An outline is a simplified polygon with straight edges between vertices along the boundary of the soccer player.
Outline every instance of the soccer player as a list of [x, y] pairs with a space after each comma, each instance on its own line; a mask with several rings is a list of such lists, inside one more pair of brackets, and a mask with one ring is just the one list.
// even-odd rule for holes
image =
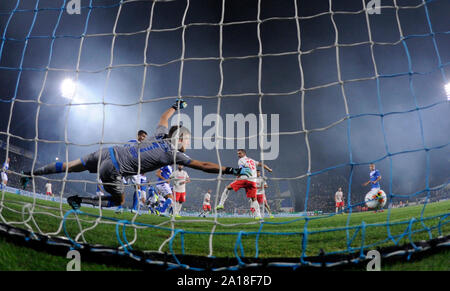
[[[250, 208], [256, 219], [261, 219], [260, 208], [257, 200], [257, 196], [256, 177], [257, 179], [256, 167], [262, 166], [262, 163], [254, 160], [246, 156], [246, 151], [243, 149], [239, 149], [237, 152], [239, 158], [238, 163], [239, 168], [244, 169], [246, 168], [250, 170], [249, 173], [243, 173], [238, 176], [237, 180], [227, 186], [224, 190], [221, 197], [219, 204], [216, 208], [216, 210], [220, 210], [224, 208], [224, 204], [229, 194], [230, 189], [236, 192], [243, 187], [246, 191], [246, 195], [250, 202]], [[272, 169], [265, 165], [263, 166], [267, 171], [272, 172]]]
[[186, 200], [186, 184], [191, 182], [190, 178], [186, 171], [182, 169], [185, 167], [182, 165], [178, 165], [176, 170], [172, 173], [170, 177], [172, 180], [174, 185], [173, 189], [175, 193], [175, 198], [174, 213], [175, 217], [178, 217], [182, 207], [182, 205]]
[[1, 176], [2, 180], [1, 188], [0, 189], [6, 189], [7, 184], [8, 180], [8, 178], [7, 174], [9, 170], [10, 157], [8, 157], [7, 161], [4, 162], [3, 165], [1, 172]]
[[160, 213], [158, 212], [157, 212], [156, 208], [159, 207], [159, 195], [157, 191], [153, 185], [150, 185], [148, 188], [148, 193], [147, 202], [149, 213], [152, 214], [158, 215]]
[[[135, 175], [139, 172], [143, 174], [158, 169], [163, 166], [177, 163], [209, 173], [217, 173], [230, 174], [238, 176], [250, 171], [244, 168], [221, 167], [215, 163], [196, 160], [192, 159], [184, 153], [185, 149], [190, 143], [190, 133], [187, 128], [180, 126], [172, 126], [169, 130], [168, 126], [169, 120], [178, 109], [182, 109], [187, 106], [185, 101], [178, 98], [175, 103], [161, 115], [157, 128], [153, 136], [140, 143], [136, 143], [126, 147], [122, 146], [114, 146], [91, 153], [81, 158], [67, 162], [58, 162], [46, 165], [32, 171], [24, 172], [21, 182], [24, 186], [32, 176], [37, 176], [67, 172], [79, 172], [88, 171], [93, 174], [99, 172], [99, 178], [103, 181], [105, 191], [110, 193], [101, 199], [100, 207], [114, 207], [124, 204], [125, 194], [122, 178]], [[82, 203], [94, 205], [99, 205], [99, 197], [80, 197], [76, 195], [67, 198], [68, 204], [74, 209], [79, 209]]]
[[201, 212], [199, 216], [206, 217], [206, 214], [209, 212], [211, 212], [211, 206], [210, 202], [212, 190], [210, 189], [208, 189], [207, 193], [204, 194], [203, 204], [202, 207], [203, 211]]
[[335, 199], [336, 213], [338, 213], [339, 209], [340, 207], [343, 215], [344, 209], [344, 204], [342, 188], [340, 186], [335, 194]]
[[[369, 166], [370, 172], [369, 174], [370, 178], [368, 181], [363, 184], [363, 186], [368, 186], [370, 183], [371, 185], [371, 190], [367, 193], [371, 193], [376, 194], [381, 187], [380, 186], [381, 175], [379, 171], [375, 168], [375, 164], [371, 163]], [[377, 210], [374, 211], [377, 212]], [[382, 209], [381, 212], [383, 211]]]
[[52, 196], [53, 199], [54, 196], [52, 192], [52, 183], [51, 185], [50, 181], [46, 181], [48, 182], [45, 185], [46, 191], [46, 195], [48, 196]]
[[270, 218], [274, 218], [272, 214], [265, 195], [265, 189], [268, 188], [268, 184], [265, 181], [261, 176], [261, 172], [258, 168], [257, 173], [256, 185], [257, 187], [257, 200], [259, 205], [262, 210], [262, 216], [264, 216], [264, 209], [266, 209], [268, 213]]
[[131, 211], [132, 213], [136, 213], [138, 210], [138, 205], [143, 206], [147, 205], [147, 199], [146, 194], [147, 186], [145, 185], [147, 182], [147, 177], [144, 175], [136, 175], [134, 176], [133, 177], [133, 181], [136, 186], [136, 188], [133, 197], [133, 205]]
[[163, 216], [167, 216], [166, 212], [169, 208], [169, 213], [171, 207], [173, 203], [173, 194], [172, 189], [169, 183], [170, 183], [170, 177], [172, 174], [172, 168], [170, 165], [166, 165], [158, 170], [156, 173], [157, 179], [159, 183], [156, 184], [156, 187], [161, 196], [165, 199], [162, 205], [156, 209]]

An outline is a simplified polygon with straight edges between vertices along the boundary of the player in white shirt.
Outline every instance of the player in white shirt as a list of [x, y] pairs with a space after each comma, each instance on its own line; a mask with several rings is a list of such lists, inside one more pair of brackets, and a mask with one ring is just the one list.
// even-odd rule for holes
[[338, 213], [339, 209], [340, 207], [343, 215], [344, 212], [344, 204], [342, 188], [340, 187], [339, 186], [337, 193], [336, 191], [335, 195], [336, 213]]
[[[239, 159], [238, 164], [239, 168], [243, 168], [245, 173], [238, 176], [237, 180], [227, 186], [224, 190], [221, 197], [219, 204], [216, 208], [216, 210], [224, 209], [224, 204], [228, 196], [230, 190], [234, 190], [236, 192], [243, 187], [246, 191], [247, 198], [249, 198], [250, 204], [250, 208], [256, 219], [261, 219], [260, 208], [257, 199], [257, 193], [256, 182], [257, 176], [256, 167], [259, 167], [263, 165], [261, 162], [258, 162], [246, 156], [246, 151], [243, 149], [239, 149], [237, 152]], [[272, 169], [265, 165], [263, 166], [267, 171], [272, 172]]]
[[212, 190], [210, 188], [207, 193], [204, 194], [203, 204], [202, 209], [203, 209], [199, 216], [206, 217], [206, 214], [209, 212], [211, 212], [211, 206], [210, 202]]
[[269, 214], [270, 218], [273, 218], [273, 214], [272, 216], [271, 211], [267, 201], [265, 193], [265, 189], [268, 188], [268, 184], [265, 181], [261, 176], [261, 172], [258, 168], [257, 173], [257, 178], [256, 182], [257, 188], [257, 200], [260, 207], [262, 211], [262, 216], [264, 216], [264, 210], [267, 210], [268, 214]]
[[186, 171], [182, 169], [185, 167], [182, 165], [178, 165], [177, 170], [176, 170], [171, 174], [170, 178], [173, 184], [173, 189], [175, 193], [175, 198], [174, 213], [175, 217], [178, 217], [182, 207], [182, 205], [186, 200], [186, 184], [191, 182], [190, 178]]
[[8, 157], [7, 161], [5, 161], [2, 168], [1, 173], [2, 182], [0, 190], [1, 189], [6, 189], [7, 184], [8, 180], [8, 178], [7, 173], [9, 172], [9, 168], [10, 158]]
[[55, 197], [54, 196], [52, 192], [52, 185], [49, 180], [45, 185], [46, 191], [46, 195], [49, 196]]

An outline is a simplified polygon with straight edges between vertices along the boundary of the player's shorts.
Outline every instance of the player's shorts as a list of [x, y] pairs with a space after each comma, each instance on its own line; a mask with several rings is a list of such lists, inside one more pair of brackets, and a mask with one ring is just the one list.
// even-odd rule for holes
[[206, 211], [211, 211], [211, 205], [209, 204], [203, 204], [203, 210]]
[[51, 196], [52, 196], [52, 193], [50, 192], [46, 192], [46, 195]]
[[176, 200], [176, 202], [183, 203], [186, 201], [186, 193], [184, 192], [175, 192]]
[[230, 184], [230, 186], [236, 193], [239, 189], [243, 188], [246, 190], [246, 194], [247, 198], [256, 198], [257, 196], [257, 189], [256, 184], [254, 181], [244, 180], [238, 180]]
[[4, 171], [3, 173], [2, 171], [1, 176], [2, 181], [7, 182], [8, 181], [8, 177], [6, 173]]
[[258, 204], [262, 204], [266, 201], [265, 194], [257, 194], [257, 196], [256, 196]]
[[337, 208], [342, 207], [344, 207], [344, 202], [342, 201], [340, 202], [336, 202], [336, 206]]
[[172, 190], [169, 184], [167, 183], [161, 183], [163, 184], [159, 184], [155, 185], [157, 189], [163, 197], [165, 197], [172, 194]]
[[113, 196], [121, 196], [124, 192], [124, 185], [122, 179], [122, 177], [119, 172], [113, 164], [112, 159], [107, 159], [102, 162], [99, 171], [100, 178], [102, 181], [104, 190]]
[[101, 155], [101, 159], [100, 166], [101, 169], [101, 163], [105, 160], [110, 159], [109, 151], [108, 148], [102, 148], [100, 154], [100, 150], [97, 151], [84, 156], [80, 159], [84, 167], [91, 173], [97, 173], [98, 167], [98, 163], [100, 155]]

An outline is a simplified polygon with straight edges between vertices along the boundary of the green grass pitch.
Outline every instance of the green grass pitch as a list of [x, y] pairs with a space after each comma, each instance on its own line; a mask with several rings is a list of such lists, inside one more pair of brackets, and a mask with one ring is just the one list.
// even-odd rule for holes
[[[450, 224], [447, 219], [441, 219], [442, 215], [450, 212], [450, 200], [425, 205], [413, 206], [376, 213], [370, 212], [334, 215], [327, 217], [311, 217], [307, 222], [308, 237], [305, 250], [302, 243], [306, 219], [298, 217], [277, 217], [272, 219], [266, 218], [262, 225], [253, 219], [225, 217], [218, 219], [212, 242], [213, 255], [217, 257], [234, 257], [237, 240], [240, 232], [243, 249], [243, 254], [237, 247], [239, 256], [252, 257], [288, 257], [299, 258], [303, 253], [307, 256], [316, 256], [322, 248], [327, 253], [346, 251], [350, 247], [357, 250], [363, 242], [367, 250], [394, 244], [388, 237], [388, 229], [386, 225], [389, 216], [389, 231], [399, 244], [426, 240], [450, 233]], [[133, 242], [132, 249], [151, 251], [160, 250], [170, 252], [169, 243], [162, 244], [171, 236], [172, 228], [183, 230], [183, 241], [179, 232], [173, 241], [173, 250], [177, 255], [181, 253], [206, 256], [210, 254], [210, 234], [215, 224], [212, 216], [206, 218], [192, 217], [179, 217], [173, 222], [168, 218], [144, 214], [135, 218], [136, 225], [127, 224], [125, 230], [127, 242]], [[62, 226], [62, 218], [70, 209], [68, 205], [49, 201], [37, 200], [4, 192], [1, 215], [3, 223], [8, 223], [23, 228], [61, 236], [65, 235]], [[16, 246], [0, 238], [0, 270], [65, 270], [68, 259], [54, 256], [23, 247]], [[116, 235], [117, 221], [108, 220], [107, 217], [132, 222], [135, 215], [128, 212], [117, 214], [110, 210], [102, 210], [103, 217], [99, 219], [99, 209], [82, 206], [81, 211], [92, 215], [79, 215], [82, 230], [89, 229], [83, 233], [84, 240], [91, 244], [100, 244], [113, 247], [121, 247]], [[449, 270], [450, 252], [445, 251], [415, 262], [404, 262], [382, 267], [383, 270]], [[73, 213], [68, 215], [66, 222], [66, 228], [69, 235], [74, 239], [81, 231]], [[82, 264], [82, 270], [124, 270], [119, 268], [91, 263]], [[360, 228], [363, 221], [366, 225], [364, 237]], [[30, 217], [28, 206], [35, 206]], [[407, 236], [410, 226], [413, 233]], [[347, 246], [348, 238], [352, 240]], [[123, 226], [120, 224], [120, 234]]]

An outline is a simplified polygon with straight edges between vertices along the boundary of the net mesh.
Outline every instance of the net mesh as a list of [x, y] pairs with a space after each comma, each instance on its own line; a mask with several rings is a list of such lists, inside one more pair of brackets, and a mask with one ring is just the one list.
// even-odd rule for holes
[[[254, 1], [257, 19], [228, 22], [226, 18], [230, 0], [214, 2], [219, 22], [187, 22], [188, 15], [198, 1], [81, 1], [80, 15], [68, 15], [67, 8], [70, 1], [59, 1], [59, 7], [42, 0], [27, 2], [17, 0], [0, 6], [2, 39], [0, 49], [0, 71], [5, 75], [10, 72], [17, 73], [15, 81], [10, 83], [11, 91], [2, 92], [1, 105], [10, 107], [6, 127], [0, 134], [7, 139], [2, 143], [6, 158], [15, 152], [24, 157], [31, 154], [33, 170], [41, 164], [39, 147], [46, 150], [46, 144], [62, 146], [64, 150], [62, 160], [69, 161], [71, 147], [106, 149], [108, 145], [125, 143], [107, 137], [109, 107], [116, 107], [120, 116], [132, 114], [137, 125], [128, 125], [137, 131], [142, 124], [147, 105], [152, 106], [179, 98], [200, 102], [216, 100], [216, 124], [221, 123], [220, 116], [225, 114], [228, 100], [256, 97], [258, 118], [260, 126], [256, 136], [242, 136], [232, 140], [257, 138], [259, 148], [264, 149], [268, 138], [296, 136], [304, 137], [305, 151], [305, 171], [298, 175], [283, 177], [269, 176], [263, 168], [262, 175], [269, 183], [305, 181], [306, 187], [301, 210], [310, 211], [314, 178], [344, 168], [348, 169], [345, 219], [334, 213], [318, 216], [302, 216], [279, 221], [263, 221], [227, 222], [215, 211], [212, 219], [166, 219], [156, 223], [145, 223], [137, 213], [130, 219], [113, 218], [111, 213], [99, 208], [86, 211], [69, 211], [65, 199], [73, 184], [81, 184], [85, 187], [99, 183], [99, 179], [71, 179], [68, 172], [54, 178], [36, 178], [32, 180], [31, 200], [23, 200], [7, 194], [16, 190], [4, 187], [0, 204], [0, 218], [4, 224], [25, 228], [36, 233], [52, 236], [66, 235], [76, 247], [83, 243], [115, 245], [126, 253], [136, 250], [161, 252], [168, 251], [174, 254], [195, 254], [212, 257], [228, 248], [227, 256], [235, 256], [241, 265], [246, 265], [241, 259], [250, 252], [254, 258], [272, 256], [299, 258], [299, 264], [308, 264], [305, 258], [322, 250], [327, 254], [363, 253], [380, 246], [409, 242], [416, 251], [421, 248], [413, 243], [419, 233], [430, 239], [448, 234], [448, 208], [428, 216], [429, 202], [435, 193], [444, 191], [443, 198], [448, 199], [448, 175], [438, 184], [430, 183], [432, 152], [448, 154], [448, 136], [435, 144], [428, 143], [423, 120], [426, 109], [440, 108], [448, 125], [448, 104], [442, 85], [448, 83], [448, 63], [440, 42], [447, 40], [450, 33], [448, 21], [439, 32], [433, 28], [430, 7], [448, 7], [446, 1], [421, 1], [409, 6], [395, 0], [378, 8], [383, 13], [389, 11], [399, 34], [390, 42], [375, 41], [373, 34], [375, 17], [366, 1], [360, 1], [360, 8], [352, 11], [333, 10], [336, 1], [327, 1], [328, 9], [316, 14], [301, 16], [303, 1], [291, 1], [293, 9], [288, 16], [261, 17], [265, 0]], [[387, 161], [388, 201], [424, 197], [423, 208], [406, 219], [398, 218], [389, 206], [383, 221], [362, 221], [354, 211], [359, 206], [364, 206], [364, 201], [353, 193], [356, 167]], [[321, 132], [327, 133], [340, 126], [345, 126], [348, 161], [319, 169], [313, 167], [314, 159], [311, 136]], [[287, 98], [292, 96], [300, 101], [300, 129], [268, 133], [264, 120], [263, 101], [268, 98]], [[425, 187], [413, 193], [396, 194], [393, 176], [395, 157], [424, 152], [426, 168]], [[312, 127], [308, 120], [308, 93], [323, 92], [330, 88], [338, 88], [345, 114], [325, 125]], [[53, 85], [56, 76], [74, 77], [75, 95], [81, 89], [79, 79], [93, 78], [95, 83], [97, 74], [104, 74], [103, 83], [95, 93], [96, 100], [77, 100], [73, 98], [67, 102], [51, 103], [46, 96], [48, 87]], [[379, 117], [382, 134], [379, 144], [384, 147], [384, 154], [373, 159], [354, 158], [355, 148], [363, 146], [353, 139], [352, 128], [356, 119]], [[294, 90], [264, 90], [264, 62], [270, 58], [295, 56], [298, 82]], [[192, 69], [186, 70], [189, 63], [214, 62], [219, 66], [218, 91], [212, 94], [185, 94], [183, 89], [188, 86], [187, 74], [192, 74]], [[226, 92], [224, 67], [227, 63], [256, 61], [257, 91]], [[295, 24], [296, 49], [280, 52], [266, 52], [263, 48], [264, 24], [287, 22]], [[257, 54], [229, 55], [224, 53], [224, 29], [254, 25], [257, 43]], [[417, 123], [412, 125], [420, 141], [417, 147], [400, 150], [392, 145], [387, 118], [415, 114]], [[71, 138], [70, 112], [95, 107], [100, 140], [76, 142]], [[187, 31], [199, 28], [217, 28], [218, 56], [197, 57], [187, 53]], [[382, 83], [386, 80], [397, 80], [406, 77], [413, 106], [405, 110], [387, 111], [383, 108]], [[336, 80], [312, 86], [308, 74], [313, 71], [305, 59], [311, 54], [334, 49]], [[375, 82], [377, 112], [352, 113], [348, 86], [371, 81]], [[170, 86], [176, 88], [175, 94], [152, 98], [145, 95], [155, 69], [168, 67], [178, 65], [178, 84], [171, 82]], [[150, 60], [153, 34], [176, 32], [181, 52], [178, 56], [159, 63]], [[345, 78], [348, 73], [343, 62], [343, 49], [367, 46], [370, 60], [363, 60], [373, 68], [369, 76]], [[312, 47], [304, 41], [303, 21], [325, 18], [332, 22], [329, 34], [335, 36], [331, 44]], [[400, 73], [381, 73], [375, 50], [379, 48], [402, 46], [408, 70]], [[42, 111], [48, 106], [67, 111], [64, 117], [64, 135], [62, 139], [42, 138]], [[337, 22], [338, 17], [363, 18], [367, 40], [344, 44]], [[127, 69], [139, 69], [134, 75], [138, 89], [131, 92], [137, 96], [136, 101], [128, 102], [107, 98], [119, 76], [133, 73]], [[414, 66], [410, 41], [430, 38], [432, 47], [423, 58], [437, 59], [432, 70], [418, 71]], [[12, 132], [16, 107], [33, 103], [34, 137]], [[426, 103], [417, 96], [415, 77], [439, 75], [440, 96]], [[130, 20], [130, 6], [145, 2], [147, 25], [143, 29], [124, 32], [118, 28], [124, 19]], [[426, 32], [419, 34], [406, 34], [400, 15], [404, 11], [422, 12], [426, 22]], [[96, 53], [89, 51], [87, 59], [105, 59], [105, 65], [87, 70], [81, 64], [86, 55], [86, 42], [107, 38], [112, 44]], [[42, 204], [38, 182], [48, 180], [61, 184], [60, 191], [54, 199], [58, 204]], [[155, 11], [179, 7], [173, 15], [181, 16], [181, 23], [174, 27], [164, 28], [159, 24], [164, 16]], [[219, 201], [220, 195], [230, 179], [218, 174], [212, 178], [197, 178], [192, 180], [215, 182], [214, 207]], [[216, 126], [214, 146], [218, 165], [226, 165], [220, 146], [229, 139]], [[61, 63], [61, 55], [55, 55], [59, 40], [71, 40], [76, 50]], [[45, 17], [48, 12], [58, 16], [47, 24], [50, 34], [35, 34], [40, 17]], [[30, 74], [42, 75], [40, 83], [27, 92], [20, 88]], [[47, 41], [48, 59], [30, 49], [30, 42]], [[93, 32], [102, 30], [98, 17], [112, 22], [112, 32]], [[42, 66], [25, 66], [26, 60], [31, 55], [43, 60]], [[342, 242], [329, 248], [319, 238], [329, 236]], [[17, 149], [14, 143], [34, 143], [34, 152]], [[14, 47], [18, 48], [18, 63], [9, 61]], [[267, 251], [285, 240], [291, 242], [275, 251]], [[125, 51], [116, 49], [123, 38], [128, 44]], [[265, 150], [259, 150], [259, 159], [265, 163]], [[383, 233], [381, 239], [371, 232], [381, 228]], [[173, 118], [178, 123], [183, 119], [179, 110]], [[20, 174], [21, 169], [12, 165], [12, 174]], [[199, 224], [209, 226], [200, 231], [195, 230]], [[144, 43], [143, 52], [136, 54], [137, 48]], [[330, 223], [329, 218], [342, 220], [337, 224]], [[164, 48], [158, 47], [156, 54], [163, 55]], [[174, 256], [178, 266], [186, 266]], [[201, 136], [194, 136], [192, 140], [203, 140]], [[126, 58], [124, 54], [140, 56]], [[205, 245], [197, 249], [196, 244]]]

